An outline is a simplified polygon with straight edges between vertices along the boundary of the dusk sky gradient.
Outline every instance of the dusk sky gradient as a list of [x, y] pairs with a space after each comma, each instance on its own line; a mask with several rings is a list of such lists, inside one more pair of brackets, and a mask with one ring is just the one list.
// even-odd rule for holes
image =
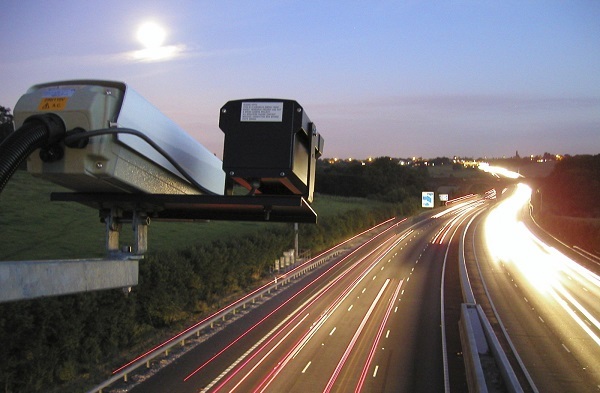
[[[600, 0], [544, 1], [308, 1], [239, 1], [3, 0], [0, 9], [0, 28], [2, 39], [0, 105], [12, 108], [29, 87], [39, 83], [76, 79], [100, 79], [124, 81], [219, 157], [223, 151], [223, 134], [218, 127], [219, 108], [229, 100], [245, 98], [282, 98], [298, 100], [325, 139], [324, 157], [434, 157], [441, 156], [494, 157], [536, 154], [600, 154]], [[141, 42], [135, 37], [139, 26], [152, 20], [167, 31], [160, 59], [145, 58]]]

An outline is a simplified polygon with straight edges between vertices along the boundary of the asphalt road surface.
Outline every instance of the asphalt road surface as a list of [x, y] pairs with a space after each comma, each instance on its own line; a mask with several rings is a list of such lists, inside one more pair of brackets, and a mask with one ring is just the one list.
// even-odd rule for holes
[[[447, 257], [456, 253], [457, 243], [455, 235], [464, 223], [484, 202], [479, 201], [434, 217], [428, 215], [394, 225], [379, 235], [369, 237], [340, 257], [287, 287], [283, 291], [233, 322], [132, 390], [136, 392], [314, 392], [425, 392], [467, 389], [461, 355], [454, 349], [448, 355], [448, 348], [460, 348], [456, 321], [445, 323], [442, 291]], [[451, 308], [457, 309], [461, 301], [454, 296]], [[448, 276], [446, 280], [458, 285], [456, 279]]]

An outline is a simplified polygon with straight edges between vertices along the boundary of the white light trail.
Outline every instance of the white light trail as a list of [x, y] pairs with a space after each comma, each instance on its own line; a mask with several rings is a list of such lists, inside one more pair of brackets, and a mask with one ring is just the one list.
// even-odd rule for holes
[[508, 169], [496, 166], [491, 166], [487, 163], [482, 163], [479, 165], [479, 169], [491, 174], [497, 177], [505, 177], [515, 179], [522, 177], [519, 173], [508, 170]]
[[[600, 323], [596, 317], [578, 301], [569, 288], [565, 287], [565, 283], [576, 281], [581, 287], [600, 292], [600, 278], [563, 254], [543, 242], [530, 231], [519, 218], [519, 214], [528, 206], [531, 193], [531, 189], [523, 184], [519, 184], [515, 192], [498, 205], [488, 216], [485, 223], [485, 237], [488, 250], [493, 260], [497, 263], [505, 263], [509, 267], [514, 267], [520, 272], [522, 277], [538, 292], [545, 295], [549, 302], [552, 298], [580, 328], [600, 347]], [[595, 331], [587, 326], [586, 322], [597, 330]], [[586, 317], [585, 322], [577, 312]]]

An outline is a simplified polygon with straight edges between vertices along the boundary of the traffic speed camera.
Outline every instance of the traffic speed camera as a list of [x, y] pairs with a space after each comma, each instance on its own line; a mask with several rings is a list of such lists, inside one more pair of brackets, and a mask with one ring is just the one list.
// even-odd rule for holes
[[228, 189], [230, 193], [234, 182], [250, 190], [250, 194], [279, 195], [301, 195], [310, 203], [313, 197], [316, 161], [322, 154], [324, 141], [302, 107], [296, 101], [279, 99], [246, 99], [229, 101], [221, 108], [219, 126], [224, 133], [223, 169], [229, 179]]
[[[220, 160], [126, 84], [121, 82], [90, 80], [74, 80], [34, 85], [20, 98], [14, 109], [15, 124], [18, 129], [30, 116], [52, 112], [59, 116], [66, 126], [67, 134], [76, 132], [84, 134], [88, 132], [108, 129], [112, 132], [91, 138], [83, 144], [76, 146], [58, 146], [62, 151], [59, 159], [50, 159], [46, 156], [32, 155], [28, 161], [28, 172], [79, 192], [138, 192], [160, 194], [224, 194], [225, 177]], [[124, 129], [137, 130], [139, 136], [118, 132]], [[146, 141], [153, 141], [154, 147]]]

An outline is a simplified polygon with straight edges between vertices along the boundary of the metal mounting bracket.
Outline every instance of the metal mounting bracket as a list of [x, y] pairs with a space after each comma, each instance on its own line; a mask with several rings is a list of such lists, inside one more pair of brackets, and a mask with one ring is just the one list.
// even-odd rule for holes
[[[150, 218], [147, 212], [133, 210], [131, 218], [124, 218], [122, 209], [113, 206], [109, 209], [101, 209], [100, 213], [105, 224], [106, 236], [106, 250], [108, 255], [112, 257], [119, 257], [126, 256], [131, 254], [140, 255], [144, 254], [148, 248], [148, 226], [150, 222]], [[120, 232], [122, 228], [122, 223], [131, 222], [134, 235], [134, 243], [132, 247], [126, 247], [122, 248], [120, 245]]]

